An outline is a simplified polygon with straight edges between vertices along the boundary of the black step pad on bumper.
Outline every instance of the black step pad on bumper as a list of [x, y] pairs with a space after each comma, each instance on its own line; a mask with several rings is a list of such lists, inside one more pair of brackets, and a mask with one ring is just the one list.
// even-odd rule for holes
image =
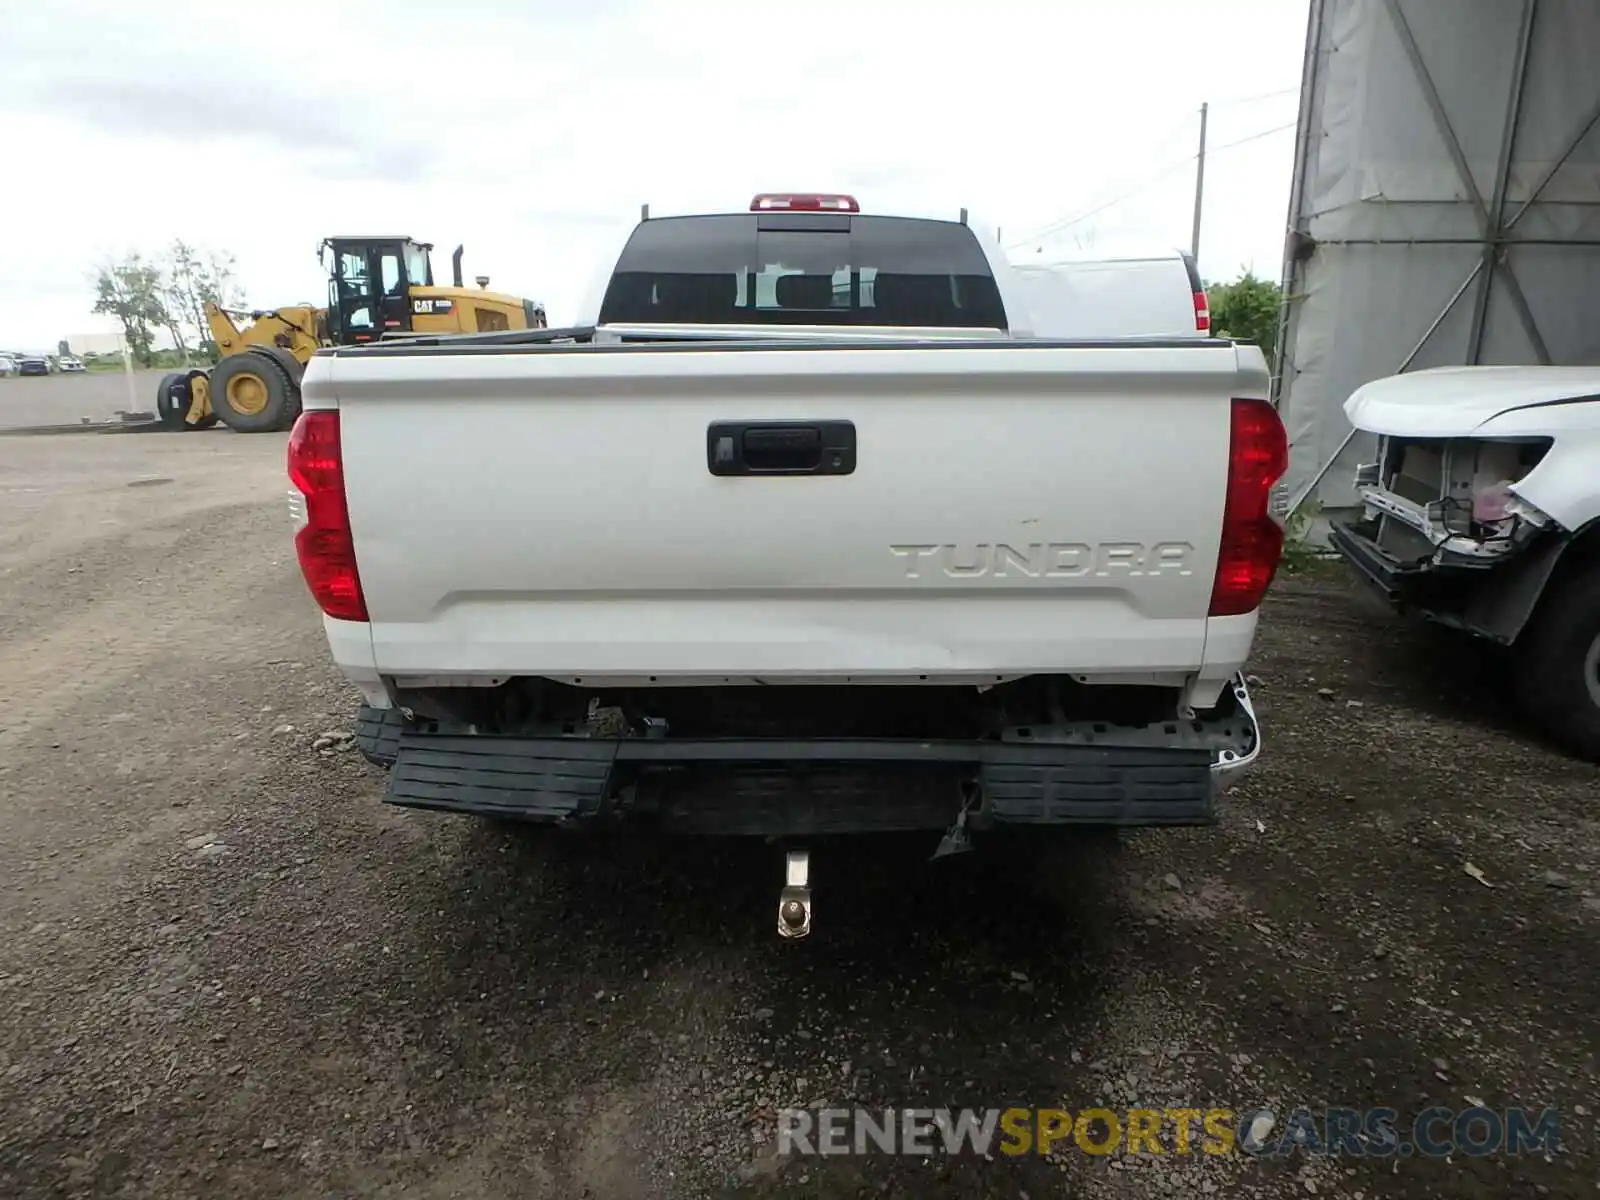
[[[1202, 750], [951, 741], [868, 739], [830, 741], [540, 738], [405, 731], [399, 738], [386, 801], [399, 806], [564, 823], [627, 811], [616, 803], [618, 788], [645, 775], [677, 782], [662, 801], [643, 806], [671, 825], [694, 831], [763, 834], [945, 827], [959, 808], [957, 780], [976, 776], [984, 802], [979, 820], [1006, 824], [1201, 825], [1215, 821], [1209, 752]], [[863, 789], [820, 789], [773, 787], [774, 774], [886, 773], [909, 768], [926, 777], [936, 802], [923, 789], [886, 786], [882, 791], [883, 811], [862, 812]], [[716, 774], [698, 801], [695, 775], [709, 770]], [[687, 768], [663, 776], [651, 768]]]
[[1209, 824], [1214, 820], [1211, 754], [1197, 750], [1001, 744], [985, 747], [979, 775], [986, 806], [996, 821], [1019, 824], [1091, 823], [1127, 826]]
[[398, 754], [401, 735], [408, 729], [404, 713], [395, 708], [376, 708], [363, 704], [358, 713], [354, 731], [358, 748], [365, 758], [376, 765], [387, 767], [393, 766]]
[[408, 733], [402, 736], [386, 799], [398, 805], [529, 819], [560, 820], [599, 813], [603, 801], [611, 794], [615, 763], [614, 742], [586, 739], [537, 739]]

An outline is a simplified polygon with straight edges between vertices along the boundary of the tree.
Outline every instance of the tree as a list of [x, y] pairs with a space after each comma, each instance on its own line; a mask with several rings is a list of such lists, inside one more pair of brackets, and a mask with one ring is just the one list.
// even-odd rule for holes
[[194, 341], [214, 363], [217, 358], [217, 349], [210, 339], [209, 327], [204, 314], [205, 305], [211, 303], [223, 307], [238, 307], [242, 302], [234, 275], [235, 261], [232, 255], [194, 248], [178, 238], [166, 253], [163, 299], [173, 319], [169, 329], [178, 348], [187, 353], [186, 333], [192, 333]]
[[152, 364], [155, 330], [169, 327], [170, 320], [163, 297], [163, 271], [157, 266], [147, 262], [135, 251], [120, 262], [106, 261], [96, 268], [95, 281], [96, 297], [93, 313], [114, 316], [121, 324], [127, 348], [141, 365], [147, 367]]
[[1218, 335], [1259, 345], [1271, 365], [1276, 369], [1276, 341], [1282, 300], [1280, 287], [1275, 283], [1255, 277], [1248, 269], [1240, 278], [1228, 283], [1211, 283], [1207, 288], [1212, 328]]

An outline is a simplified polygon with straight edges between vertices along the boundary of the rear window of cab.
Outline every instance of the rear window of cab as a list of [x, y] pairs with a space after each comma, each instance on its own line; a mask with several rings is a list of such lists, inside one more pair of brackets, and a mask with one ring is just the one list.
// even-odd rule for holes
[[633, 233], [610, 280], [600, 312], [601, 324], [773, 324], [1008, 329], [997, 283], [973, 231], [965, 225], [936, 220], [823, 213], [781, 212], [657, 218], [642, 222]]

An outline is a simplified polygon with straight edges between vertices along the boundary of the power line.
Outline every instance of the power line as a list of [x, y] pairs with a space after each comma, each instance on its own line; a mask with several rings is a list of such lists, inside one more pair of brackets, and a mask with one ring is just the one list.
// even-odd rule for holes
[[1151, 155], [1181, 138], [1185, 143], [1193, 137], [1194, 119], [1193, 113], [1180, 120], [1169, 124], [1159, 138], [1137, 139], [1145, 142], [1151, 149]]
[[[1187, 169], [1197, 158], [1197, 154], [1190, 154], [1181, 161], [1177, 161], [1135, 186], [1088, 210], [1049, 225], [1030, 236], [1008, 245], [1006, 249], [1013, 249], [1042, 240], [1093, 217], [1140, 193], [1178, 171]], [[1295, 127], [1298, 121], [1291, 121], [1208, 150], [1210, 156]]]
[[[1189, 116], [1178, 122], [1166, 127], [1161, 137], [1149, 139], [1150, 156], [1177, 138], [1180, 134], [1186, 137], [1191, 136], [1193, 116]], [[1120, 194], [1114, 203], [1135, 194], [1144, 187], [1165, 178], [1170, 173], [1194, 159], [1192, 154], [1184, 163], [1175, 163], [1172, 167], [1164, 169], [1156, 175], [1148, 178], [1145, 182], [1129, 192]], [[1283, 94], [1299, 89], [1286, 89], [1278, 92], [1264, 93], [1257, 96], [1241, 98], [1233, 101], [1223, 101], [1224, 104], [1240, 104], [1255, 100]], [[1037, 239], [1057, 227], [1053, 224], [1040, 232], [1010, 244], [1012, 246], [1022, 245]]]
[[[1181, 121], [1167, 126], [1162, 136], [1158, 139], [1149, 139], [1150, 150], [1145, 157], [1153, 157], [1156, 152], [1165, 148], [1180, 135], [1190, 137], [1193, 117], [1186, 117]], [[1125, 199], [1151, 183], [1159, 181], [1172, 171], [1178, 169], [1176, 165], [1165, 169], [1156, 176], [1147, 179], [1131, 191], [1120, 195], [1118, 199]], [[1036, 233], [1011, 244], [1007, 248], [1025, 244], [1045, 235], [1057, 226], [1053, 224]]]
[[1252, 142], [1276, 133], [1297, 127], [1298, 121], [1290, 121], [1271, 128], [1225, 144], [1209, 152], [1216, 153]]
[[1196, 156], [1192, 155], [1186, 159], [1173, 164], [1126, 191], [1088, 210], [1045, 227], [1032, 236], [1007, 247], [1011, 248], [1039, 241], [1080, 223], [1140, 193], [1178, 171], [1186, 168]]
[[1214, 107], [1230, 106], [1248, 104], [1292, 94], [1298, 94], [1301, 90], [1300, 86], [1295, 86], [1257, 94], [1211, 102]]

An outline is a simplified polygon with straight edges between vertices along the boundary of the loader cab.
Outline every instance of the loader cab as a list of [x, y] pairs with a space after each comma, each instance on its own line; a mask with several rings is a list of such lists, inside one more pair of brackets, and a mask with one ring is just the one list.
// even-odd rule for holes
[[357, 344], [379, 340], [385, 334], [408, 332], [412, 326], [411, 287], [432, 286], [431, 245], [400, 236], [378, 237], [336, 237], [325, 239], [318, 248], [329, 278], [328, 335], [335, 344]]

